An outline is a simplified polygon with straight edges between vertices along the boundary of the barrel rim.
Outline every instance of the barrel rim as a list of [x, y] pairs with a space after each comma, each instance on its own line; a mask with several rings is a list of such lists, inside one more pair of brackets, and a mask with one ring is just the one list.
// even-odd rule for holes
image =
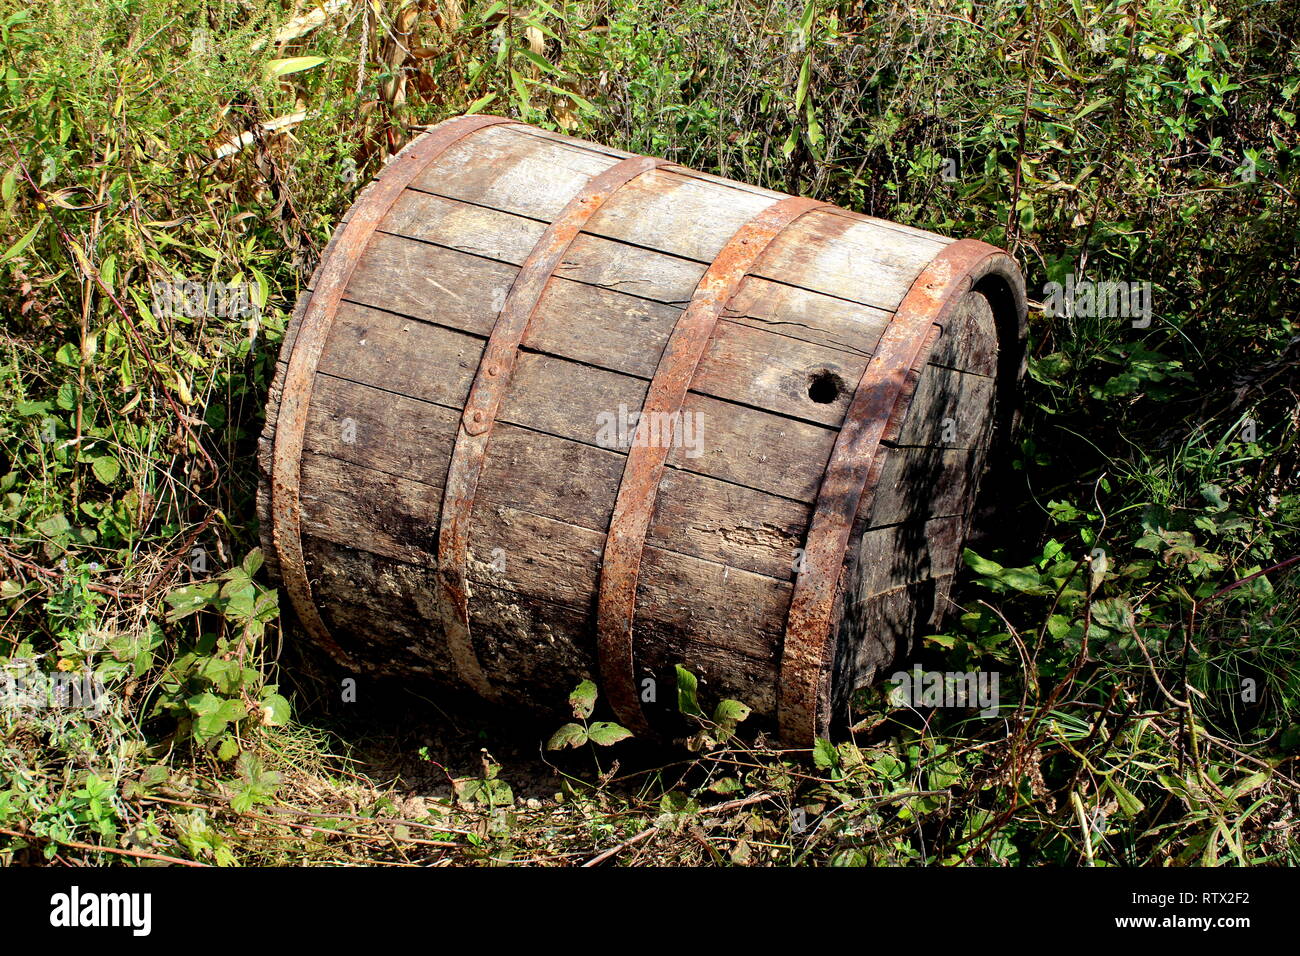
[[1015, 324], [1007, 329], [1006, 316], [994, 315], [1000, 341], [999, 379], [1003, 378], [1001, 337], [1004, 327], [1015, 336], [1012, 351], [1021, 367], [1027, 304], [1024, 281], [1016, 262], [1006, 251], [977, 240], [961, 239], [943, 248], [917, 276], [887, 327], [854, 392], [824, 474], [805, 541], [802, 566], [795, 579], [778, 671], [777, 707], [779, 736], [788, 743], [806, 743], [829, 736], [832, 718], [837, 624], [842, 611], [844, 570], [855, 518], [867, 495], [874, 495], [885, 449], [881, 442], [906, 419], [913, 393], [907, 381], [926, 362], [936, 340], [935, 327], [943, 325], [964, 297], [982, 284], [999, 284], [1013, 307]]

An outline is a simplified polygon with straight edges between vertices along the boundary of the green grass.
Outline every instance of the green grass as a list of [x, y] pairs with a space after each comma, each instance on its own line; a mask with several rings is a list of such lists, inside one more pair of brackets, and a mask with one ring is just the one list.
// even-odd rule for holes
[[[275, 42], [301, 11], [286, 4], [60, 0], [42, 13], [0, 2], [0, 657], [38, 660], [42, 673], [94, 673], [111, 692], [102, 711], [0, 709], [0, 861], [268, 863], [580, 863], [618, 846], [609, 863], [1096, 865], [1296, 864], [1300, 722], [1300, 418], [1300, 130], [1300, 12], [1285, 3], [1076, 2], [756, 5], [727, 0], [415, 7], [351, 5], [324, 24]], [[1016, 525], [973, 542], [957, 613], [922, 645], [927, 668], [1001, 672], [1002, 712], [896, 707], [883, 692], [862, 695], [851, 740], [794, 753], [704, 722], [691, 750], [655, 751], [636, 741], [544, 751], [557, 727], [499, 726], [471, 732], [431, 708], [413, 724], [408, 701], [343, 719], [320, 702], [311, 677], [288, 678], [279, 607], [260, 570], [250, 461], [285, 319], [336, 221], [414, 127], [475, 108], [950, 234], [986, 239], [1016, 254], [1035, 300], [1022, 437], [997, 481]], [[1042, 312], [1045, 285], [1065, 278], [1153, 282], [1152, 324]], [[153, 284], [179, 280], [249, 286], [257, 317], [161, 315]], [[219, 162], [219, 147], [249, 141]]]

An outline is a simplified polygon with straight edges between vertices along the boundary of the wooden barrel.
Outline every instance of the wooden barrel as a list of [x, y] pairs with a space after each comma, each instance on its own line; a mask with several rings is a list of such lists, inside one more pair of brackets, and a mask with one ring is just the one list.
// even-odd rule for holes
[[497, 117], [465, 116], [434, 126], [404, 149], [358, 199], [333, 237], [287, 331], [261, 446], [261, 517], [267, 559], [308, 634], [354, 673], [396, 676], [467, 688], [493, 701], [550, 709], [584, 678], [595, 679], [625, 726], [653, 733], [675, 709], [675, 664], [698, 675], [703, 699], [738, 698], [792, 746], [826, 735], [856, 687], [867, 684], [940, 621], [990, 446], [1008, 431], [1024, 357], [1025, 287], [1014, 261], [1003, 252], [599, 146]]

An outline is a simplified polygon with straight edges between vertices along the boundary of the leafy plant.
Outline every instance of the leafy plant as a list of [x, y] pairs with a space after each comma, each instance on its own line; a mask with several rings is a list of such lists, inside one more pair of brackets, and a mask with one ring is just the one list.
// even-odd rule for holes
[[577, 748], [589, 743], [601, 746], [610, 746], [633, 735], [630, 731], [613, 721], [589, 721], [594, 709], [598, 693], [596, 685], [590, 681], [582, 681], [567, 698], [575, 721], [564, 724], [552, 735], [547, 744], [547, 749], [558, 750], [568, 747]]

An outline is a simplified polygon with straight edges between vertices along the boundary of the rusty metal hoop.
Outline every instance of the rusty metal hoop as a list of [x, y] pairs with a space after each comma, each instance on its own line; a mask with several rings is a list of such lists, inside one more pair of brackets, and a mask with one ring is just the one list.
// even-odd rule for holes
[[444, 489], [438, 539], [438, 579], [441, 592], [439, 606], [449, 651], [462, 681], [483, 697], [492, 701], [498, 697], [474, 650], [470, 632], [467, 572], [468, 538], [474, 501], [496, 417], [513, 372], [521, 343], [546, 289], [571, 244], [592, 217], [618, 189], [644, 173], [673, 164], [665, 160], [638, 156], [619, 161], [589, 181], [546, 228], [514, 279], [483, 352], [461, 416]]
[[324, 258], [288, 360], [273, 445], [271, 498], [271, 537], [279, 557], [283, 585], [305, 630], [340, 663], [350, 664], [350, 659], [330, 634], [316, 608], [306, 570], [302, 544], [300, 487], [302, 454], [307, 418], [317, 368], [336, 314], [348, 284], [376, 229], [407, 186], [451, 146], [484, 127], [519, 122], [496, 116], [475, 115], [454, 118], [432, 128], [397, 154], [382, 175], [364, 192]]
[[721, 313], [772, 241], [787, 227], [809, 211], [829, 204], [801, 197], [791, 197], [772, 203], [736, 231], [702, 276], [686, 309], [681, 313], [663, 351], [649, 387], [625, 463], [604, 549], [597, 603], [597, 636], [600, 674], [606, 696], [620, 721], [642, 736], [654, 734], [640, 705], [636, 679], [633, 631], [638, 576], [646, 539], [671, 441], [650, 442], [647, 430], [654, 421], [676, 422], [698, 366]]
[[824, 472], [805, 543], [803, 564], [795, 580], [780, 663], [778, 703], [779, 728], [782, 739], [808, 741], [829, 735], [835, 611], [840, 591], [840, 580], [855, 519], [867, 495], [874, 495], [882, 440], [900, 428], [911, 400], [910, 375], [924, 363], [938, 331], [962, 298], [984, 277], [996, 272], [1012, 283], [1020, 281], [1014, 262], [1004, 251], [977, 240], [958, 240], [942, 249], [912, 284], [882, 336], [854, 392]]

